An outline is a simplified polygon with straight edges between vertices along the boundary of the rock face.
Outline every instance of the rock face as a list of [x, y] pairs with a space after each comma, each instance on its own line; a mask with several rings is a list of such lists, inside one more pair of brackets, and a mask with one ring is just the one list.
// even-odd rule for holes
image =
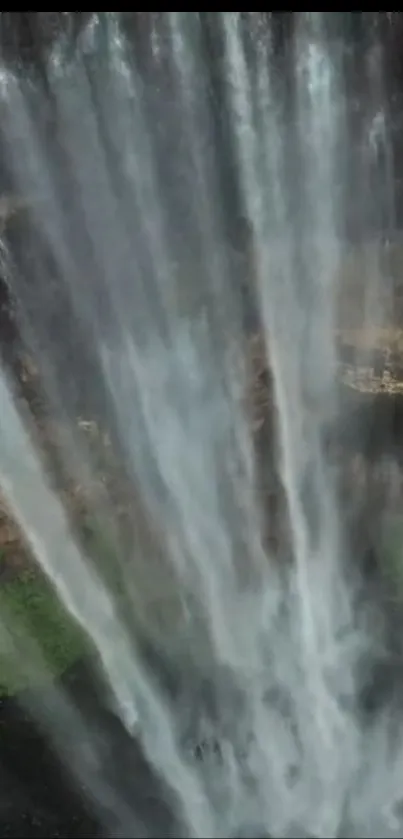
[[[336, 470], [343, 523], [347, 531], [351, 552], [364, 570], [364, 576], [375, 574], [379, 559], [379, 537], [385, 514], [399, 508], [403, 503], [403, 376], [401, 371], [399, 343], [403, 335], [399, 330], [386, 330], [377, 334], [342, 333], [339, 354], [339, 410], [332, 426], [326, 429], [324, 442], [329, 446], [328, 455]], [[286, 540], [287, 528], [286, 503], [277, 470], [276, 447], [275, 406], [266, 354], [262, 339], [257, 336], [251, 340], [251, 378], [252, 386], [250, 401], [253, 408], [252, 423], [261, 489], [270, 526], [267, 536], [268, 546], [274, 550]]]
[[350, 421], [343, 423], [347, 446], [353, 444], [355, 450], [360, 451], [372, 460], [382, 454], [396, 454], [403, 441], [403, 332], [398, 329], [391, 328], [375, 331], [358, 330], [345, 333], [340, 337], [339, 352], [340, 395], [341, 415]]
[[21, 62], [37, 68], [43, 68], [47, 53], [58, 37], [62, 34], [67, 34], [72, 44], [91, 13], [81, 12], [19, 12], [11, 13], [7, 12], [2, 15], [0, 31], [0, 39], [2, 54], [10, 63]]

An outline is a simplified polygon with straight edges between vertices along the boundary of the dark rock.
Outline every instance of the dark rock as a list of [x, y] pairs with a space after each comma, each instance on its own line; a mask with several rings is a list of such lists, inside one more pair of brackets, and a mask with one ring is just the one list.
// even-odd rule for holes
[[[61, 837], [66, 839], [75, 837], [128, 836], [127, 829], [118, 825], [107, 809], [100, 822], [83, 790], [74, 784], [51, 745], [46, 733], [24, 708], [38, 709], [39, 717], [43, 721], [43, 709], [51, 714], [55, 696], [49, 691], [29, 696], [3, 699], [0, 703], [0, 835], [6, 837]], [[91, 671], [84, 662], [72, 668], [61, 681], [60, 686], [80, 709], [88, 721], [88, 732], [98, 738], [104, 761], [99, 771], [112, 790], [116, 788], [139, 824], [145, 825], [144, 832], [129, 835], [164, 837], [178, 834], [161, 786], [148, 765], [138, 742], [128, 737], [117, 719], [107, 707], [95, 685]], [[82, 748], [84, 743], [74, 743], [74, 732], [66, 733], [74, 753], [75, 746]], [[93, 768], [89, 764], [88, 781]]]

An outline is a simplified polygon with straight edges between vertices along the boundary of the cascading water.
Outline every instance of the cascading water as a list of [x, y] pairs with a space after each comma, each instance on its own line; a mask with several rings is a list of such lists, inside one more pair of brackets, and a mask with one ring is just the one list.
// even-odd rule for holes
[[[343, 422], [337, 377], [336, 333], [340, 274], [346, 248], [344, 225], [347, 202], [364, 218], [369, 208], [347, 188], [352, 136], [343, 14], [299, 13], [295, 18], [282, 75], [276, 63], [275, 38], [268, 13], [216, 13], [208, 22], [215, 58], [209, 54], [203, 13], [152, 14], [145, 58], [134, 51], [120, 15], [94, 13], [69, 56], [60, 44], [48, 61], [46, 93], [31, 79], [3, 71], [1, 137], [15, 188], [28, 206], [17, 243], [3, 242], [2, 261], [15, 300], [23, 339], [36, 361], [49, 415], [58, 429], [58, 458], [64, 476], [84, 486], [91, 518], [111, 542], [111, 565], [122, 586], [118, 590], [83, 545], [60, 488], [4, 368], [0, 377], [0, 488], [34, 555], [67, 608], [89, 636], [109, 697], [129, 736], [140, 740], [148, 761], [162, 781], [182, 835], [220, 837], [231, 835], [398, 836], [402, 828], [400, 774], [403, 751], [401, 724], [384, 711], [368, 726], [359, 709], [361, 671], [379, 637], [359, 596], [359, 575], [354, 575], [326, 439], [327, 429]], [[249, 354], [243, 323], [245, 285], [271, 370], [275, 438], [266, 441], [284, 502], [283, 530], [269, 549], [264, 534], [275, 526], [265, 508], [260, 465], [248, 406]], [[87, 787], [111, 835], [154, 835], [131, 803], [104, 779], [100, 744], [104, 733], [88, 730]], [[121, 472], [129, 523], [124, 526], [107, 486], [96, 479], [98, 462], [77, 419], [83, 413], [101, 426]], [[254, 257], [238, 263], [230, 244], [231, 196], [225, 195], [232, 170]], [[87, 721], [59, 698], [45, 723], [64, 757], [62, 730], [68, 712], [73, 736], [82, 739]], [[144, 654], [145, 641], [154, 648], [164, 669], [177, 675], [173, 694]], [[384, 118], [382, 140], [388, 151], [387, 200], [391, 202], [391, 157]], [[27, 667], [32, 653], [20, 646], [20, 667]], [[366, 144], [370, 150], [372, 109], [370, 101]]]

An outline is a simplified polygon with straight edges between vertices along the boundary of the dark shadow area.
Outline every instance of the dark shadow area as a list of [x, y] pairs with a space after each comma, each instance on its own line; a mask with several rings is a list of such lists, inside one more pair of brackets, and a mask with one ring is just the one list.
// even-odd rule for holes
[[[24, 696], [21, 704], [17, 698], [5, 698], [0, 701], [0, 837], [10, 837], [79, 839], [108, 836], [123, 837], [122, 827], [115, 824], [113, 815], [105, 808], [101, 823], [93, 812], [85, 791], [76, 786], [51, 747], [48, 735], [35, 722], [23, 707], [37, 705], [51, 713], [54, 697], [45, 691], [29, 697]], [[133, 831], [132, 836], [170, 837], [179, 835], [159, 784], [149, 767], [138, 743], [127, 736], [115, 715], [105, 706], [94, 685], [94, 676], [84, 661], [73, 667], [60, 681], [60, 686], [89, 720], [89, 732], [99, 736], [101, 753], [103, 757], [102, 776], [112, 790], [117, 789], [140, 825], [144, 824], [144, 832], [138, 833]], [[70, 748], [74, 749], [74, 731]], [[77, 747], [82, 748], [83, 743], [76, 743]]]

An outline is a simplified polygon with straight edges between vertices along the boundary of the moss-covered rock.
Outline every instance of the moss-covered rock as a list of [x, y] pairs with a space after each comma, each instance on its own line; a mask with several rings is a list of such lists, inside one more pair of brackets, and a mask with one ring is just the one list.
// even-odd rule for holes
[[378, 550], [382, 573], [386, 579], [396, 599], [403, 602], [403, 515], [400, 513], [389, 514], [384, 515], [380, 533]]
[[88, 651], [89, 644], [84, 634], [59, 601], [49, 582], [37, 571], [26, 570], [0, 584], [0, 696], [11, 695], [29, 688], [43, 687], [43, 681], [56, 679], [71, 665]]

